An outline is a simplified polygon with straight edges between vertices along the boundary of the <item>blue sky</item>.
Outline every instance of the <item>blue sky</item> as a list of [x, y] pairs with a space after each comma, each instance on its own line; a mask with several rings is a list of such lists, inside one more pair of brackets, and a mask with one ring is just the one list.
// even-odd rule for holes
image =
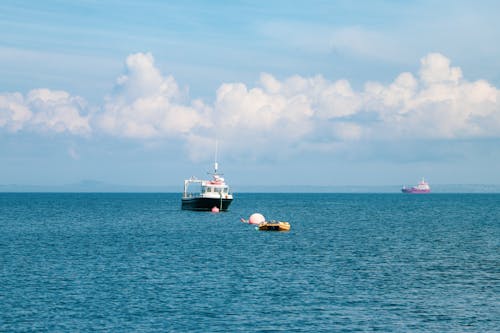
[[203, 176], [212, 165], [215, 136], [219, 138], [219, 162], [229, 182], [236, 185], [375, 185], [410, 184], [425, 176], [432, 184], [481, 183], [500, 184], [500, 84], [499, 5], [494, 1], [271, 1], [169, 1], [43, 1], [5, 1], [0, 4], [0, 184], [64, 185], [90, 179], [116, 184], [137, 185], [182, 185], [182, 180], [192, 175]]

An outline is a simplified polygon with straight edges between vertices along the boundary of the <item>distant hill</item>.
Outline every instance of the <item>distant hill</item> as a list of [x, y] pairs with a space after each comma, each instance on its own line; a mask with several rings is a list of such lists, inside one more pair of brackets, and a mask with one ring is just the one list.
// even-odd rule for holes
[[46, 186], [38, 185], [18, 185], [14, 184], [4, 185], [0, 185], [0, 192], [84, 192], [142, 192], [146, 192], [150, 193], [161, 192], [176, 192], [181, 193], [183, 189], [182, 186], [144, 186], [122, 185], [111, 184], [103, 182], [91, 180], [85, 180], [78, 183], [63, 185]]
[[[239, 186], [233, 186], [233, 192], [244, 192], [257, 193], [261, 192], [292, 193], [401, 193], [401, 185], [369, 186], [354, 185], [334, 186], [317, 186], [297, 185], [275, 186], [248, 186], [243, 185]], [[431, 185], [431, 193], [500, 193], [500, 185], [468, 184], [438, 184], [436, 185]]]
[[[31, 185], [20, 185], [14, 184], [4, 185], [0, 185], [0, 192], [103, 192], [169, 193], [181, 193], [183, 189], [182, 185], [176, 186], [167, 185], [149, 186], [119, 185], [92, 180], [85, 180], [80, 182], [72, 184], [51, 186]], [[246, 185], [233, 185], [232, 190], [236, 193], [299, 193], [400, 193], [401, 185], [371, 186], [319, 186], [297, 185], [270, 186]], [[431, 185], [432, 193], [500, 193], [500, 185], [468, 184], [439, 184], [435, 185]]]

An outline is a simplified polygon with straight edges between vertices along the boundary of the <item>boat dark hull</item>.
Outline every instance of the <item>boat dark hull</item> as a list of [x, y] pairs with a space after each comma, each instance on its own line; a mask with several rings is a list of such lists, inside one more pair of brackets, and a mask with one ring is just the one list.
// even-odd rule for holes
[[233, 199], [228, 199], [206, 198], [197, 197], [195, 198], [182, 198], [182, 210], [207, 211], [211, 211], [213, 207], [217, 207], [221, 211], [227, 211]]

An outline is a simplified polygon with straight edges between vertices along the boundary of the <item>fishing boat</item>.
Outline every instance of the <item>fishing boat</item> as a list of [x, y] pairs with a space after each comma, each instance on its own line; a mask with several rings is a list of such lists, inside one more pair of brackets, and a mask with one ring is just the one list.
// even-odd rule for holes
[[[218, 171], [217, 154], [217, 147], [216, 149], [214, 168], [214, 173], [208, 173], [212, 175], [212, 180], [203, 180], [193, 177], [184, 181], [184, 189], [182, 199], [182, 204], [181, 208], [184, 210], [207, 211], [215, 212], [228, 210], [233, 198], [229, 185], [225, 183], [225, 180]], [[196, 191], [193, 191], [193, 187], [196, 187]]]
[[257, 228], [262, 231], [289, 231], [291, 227], [289, 223], [288, 222], [278, 221], [267, 221], [259, 224]]
[[[220, 211], [227, 211], [233, 199], [233, 196], [229, 186], [225, 182], [224, 178], [219, 174], [217, 172], [217, 163], [215, 163], [215, 172], [211, 175], [213, 176], [212, 180], [202, 180], [192, 177], [190, 179], [184, 180], [184, 190], [182, 198], [182, 209], [186, 210], [207, 211], [211, 211], [215, 206]], [[190, 192], [193, 186], [197, 186], [197, 191]]]
[[403, 193], [410, 193], [419, 194], [430, 193], [430, 187], [428, 183], [426, 182], [424, 178], [422, 178], [422, 179], [417, 186], [408, 187], [404, 186], [401, 190]]

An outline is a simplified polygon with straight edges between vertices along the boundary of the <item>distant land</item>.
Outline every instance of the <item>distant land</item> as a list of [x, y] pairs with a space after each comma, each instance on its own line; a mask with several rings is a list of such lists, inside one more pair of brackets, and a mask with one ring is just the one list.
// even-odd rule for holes
[[[16, 184], [0, 185], [0, 192], [80, 192], [84, 193], [103, 192], [144, 193], [181, 193], [183, 190], [182, 184], [178, 186], [167, 185], [149, 186], [120, 185], [91, 180], [86, 180], [74, 184], [47, 186], [48, 185], [20, 185]], [[399, 193], [402, 185], [366, 186], [354, 185], [332, 186], [285, 185], [279, 186], [237, 185], [232, 185], [233, 192], [238, 193]], [[432, 193], [500, 193], [500, 184], [437, 184], [431, 186]]]

